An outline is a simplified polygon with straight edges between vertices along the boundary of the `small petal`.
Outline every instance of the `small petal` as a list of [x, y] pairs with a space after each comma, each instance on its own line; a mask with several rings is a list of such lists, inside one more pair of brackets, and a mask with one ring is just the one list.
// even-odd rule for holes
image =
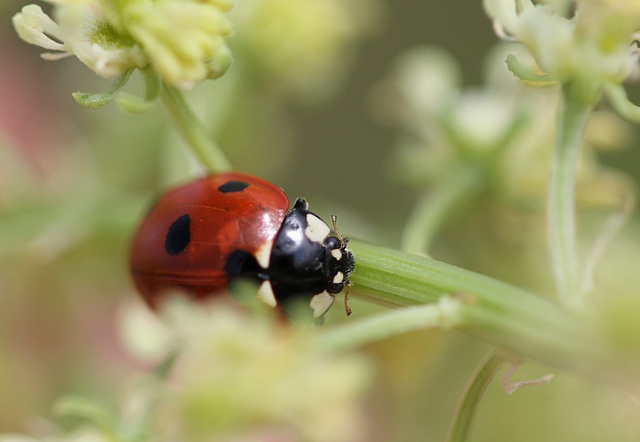
[[140, 68], [148, 63], [141, 49], [128, 37], [118, 34], [110, 24], [103, 21], [98, 15], [100, 10], [92, 0], [70, 1], [49, 1], [56, 4], [56, 22], [46, 15], [38, 5], [28, 5], [13, 17], [13, 24], [19, 36], [27, 42], [49, 50], [60, 51], [59, 53], [45, 53], [41, 56], [48, 60], [55, 60], [74, 55], [98, 74], [105, 77], [114, 77], [132, 68]]
[[521, 14], [517, 32], [518, 40], [525, 44], [531, 51], [541, 68], [549, 72], [561, 72], [571, 61], [570, 55], [575, 44], [574, 37], [574, 23], [562, 17], [555, 15], [552, 8], [547, 6], [531, 9]]
[[48, 16], [43, 11], [39, 5], [28, 5], [22, 8], [22, 12], [15, 15], [12, 20], [15, 29], [21, 39], [28, 43], [39, 46], [46, 49], [60, 51], [67, 51], [66, 45], [52, 39], [48, 35], [58, 38], [60, 37], [60, 30], [57, 24]]
[[53, 53], [47, 53], [49, 52], [40, 54], [41, 58], [42, 58], [49, 61], [55, 61], [63, 59], [68, 57], [73, 56], [73, 54], [69, 52]]
[[95, 72], [101, 76], [109, 78], [115, 77], [132, 68], [140, 68], [147, 64], [144, 54], [140, 48], [129, 38], [119, 35], [112, 26], [102, 20], [96, 13], [90, 3], [82, 2], [58, 8], [56, 16], [71, 52]]
[[494, 20], [494, 28], [500, 29], [506, 34], [513, 34], [518, 25], [518, 13], [527, 10], [531, 9], [535, 6], [528, 0], [484, 0], [483, 3], [484, 8], [488, 16]]

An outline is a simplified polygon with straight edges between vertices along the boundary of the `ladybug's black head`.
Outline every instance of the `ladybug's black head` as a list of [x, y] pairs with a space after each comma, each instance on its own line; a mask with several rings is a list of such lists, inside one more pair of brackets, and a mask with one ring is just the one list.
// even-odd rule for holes
[[338, 293], [349, 283], [348, 276], [352, 273], [354, 266], [354, 261], [353, 254], [347, 248], [347, 242], [340, 237], [332, 236], [328, 236], [324, 242], [326, 253], [327, 287], [327, 291], [332, 294]]
[[344, 300], [345, 310], [348, 316], [352, 313], [348, 303], [349, 290], [351, 285], [349, 278], [354, 269], [354, 257], [351, 251], [347, 250], [348, 238], [343, 237], [337, 227], [337, 216], [332, 214], [331, 218], [333, 227], [336, 236], [328, 236], [325, 242], [325, 247], [327, 260], [326, 269], [328, 270], [327, 279], [329, 284], [327, 290], [330, 293], [338, 293], [346, 287]]
[[347, 243], [335, 228], [335, 217], [332, 217], [336, 236], [330, 235], [331, 231], [327, 224], [315, 214], [309, 211], [307, 201], [299, 197], [286, 216], [282, 226], [275, 239], [271, 253], [268, 276], [276, 300], [281, 306], [297, 300], [308, 299], [316, 318], [322, 316], [333, 302], [334, 295], [342, 291], [344, 287], [350, 285], [348, 278], [353, 271], [354, 261], [352, 253], [345, 248]]

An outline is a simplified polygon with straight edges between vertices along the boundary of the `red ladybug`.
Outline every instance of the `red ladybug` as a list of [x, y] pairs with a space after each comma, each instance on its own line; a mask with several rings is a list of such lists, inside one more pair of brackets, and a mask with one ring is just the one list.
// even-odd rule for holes
[[[229, 172], [206, 177], [168, 191], [160, 197], [139, 227], [133, 239], [130, 255], [130, 267], [136, 287], [152, 309], [159, 306], [164, 292], [177, 289], [185, 292], [195, 299], [206, 299], [216, 292], [224, 291], [228, 283], [237, 278], [245, 278], [257, 281], [259, 297], [271, 307], [285, 307], [293, 301], [307, 300], [316, 318], [321, 317], [333, 303], [335, 295], [350, 285], [349, 276], [353, 272], [354, 260], [346, 241], [335, 228], [336, 217], [332, 216], [336, 236], [330, 235], [330, 227], [316, 215], [308, 210], [308, 202], [298, 197], [290, 211], [288, 199], [281, 189], [270, 183], [256, 177], [236, 172]], [[345, 294], [345, 306], [347, 314], [351, 314]]]

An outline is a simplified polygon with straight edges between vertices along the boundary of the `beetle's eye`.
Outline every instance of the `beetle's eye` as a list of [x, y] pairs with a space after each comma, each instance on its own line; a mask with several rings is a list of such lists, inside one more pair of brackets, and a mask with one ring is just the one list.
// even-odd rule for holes
[[341, 241], [336, 237], [332, 236], [328, 236], [325, 240], [324, 244], [327, 249], [331, 250], [336, 249], [340, 249], [341, 247]]

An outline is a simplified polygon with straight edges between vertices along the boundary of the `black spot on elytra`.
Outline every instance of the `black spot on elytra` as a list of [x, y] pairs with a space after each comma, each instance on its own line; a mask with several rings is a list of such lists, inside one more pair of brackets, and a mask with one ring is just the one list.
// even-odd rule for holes
[[165, 250], [171, 255], [175, 255], [183, 251], [188, 245], [191, 239], [190, 230], [190, 218], [188, 214], [185, 214], [176, 219], [169, 228], [165, 240]]
[[236, 249], [227, 258], [224, 268], [225, 273], [230, 277], [239, 276], [260, 279], [261, 277], [262, 270], [257, 262], [256, 258], [250, 253], [244, 250]]
[[218, 190], [223, 193], [228, 193], [239, 192], [243, 190], [249, 186], [249, 183], [248, 183], [241, 181], [229, 181], [218, 187]]

